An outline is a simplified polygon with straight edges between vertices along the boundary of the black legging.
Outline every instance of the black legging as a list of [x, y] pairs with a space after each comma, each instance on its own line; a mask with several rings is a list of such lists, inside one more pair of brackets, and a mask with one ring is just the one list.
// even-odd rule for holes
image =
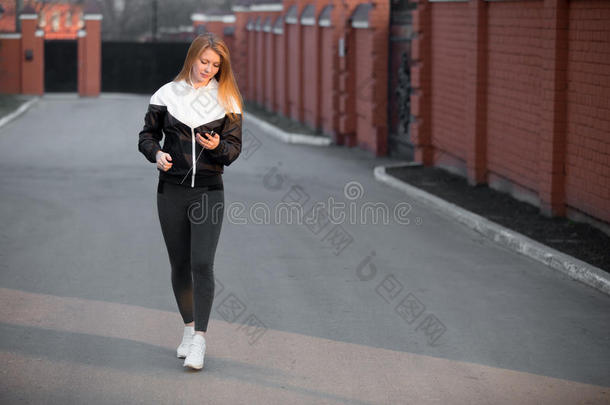
[[214, 295], [215, 284], [213, 271], [214, 257], [222, 225], [224, 210], [224, 192], [222, 184], [208, 187], [193, 187], [164, 182], [160, 180], [157, 192], [157, 203], [158, 213], [171, 267], [171, 281], [179, 311], [185, 323], [195, 322], [195, 330], [206, 332]]

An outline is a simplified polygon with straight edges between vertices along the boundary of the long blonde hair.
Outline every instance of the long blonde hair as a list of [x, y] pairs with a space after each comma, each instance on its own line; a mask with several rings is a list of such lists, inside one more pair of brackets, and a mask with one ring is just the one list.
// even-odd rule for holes
[[216, 52], [220, 57], [220, 68], [214, 77], [218, 82], [218, 92], [219, 104], [223, 106], [230, 121], [235, 121], [237, 117], [232, 110], [232, 101], [234, 99], [243, 117], [243, 100], [235, 79], [231, 65], [230, 54], [228, 48], [223, 40], [219, 37], [211, 32], [199, 35], [193, 40], [189, 48], [182, 68], [178, 75], [174, 79], [174, 81], [186, 80], [191, 86], [190, 74], [193, 65], [202, 52], [209, 48]]

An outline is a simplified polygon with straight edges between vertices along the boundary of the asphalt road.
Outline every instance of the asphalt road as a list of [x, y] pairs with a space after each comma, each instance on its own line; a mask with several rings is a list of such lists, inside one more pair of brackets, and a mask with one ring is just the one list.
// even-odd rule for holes
[[[500, 247], [374, 180], [372, 168], [393, 159], [374, 159], [366, 152], [351, 148], [289, 145], [254, 130], [246, 119], [243, 156], [225, 170], [225, 216], [215, 262], [216, 295], [208, 332], [205, 370], [189, 372], [174, 355], [183, 330], [170, 287], [169, 264], [156, 212], [157, 169], [137, 151], [137, 134], [141, 128], [148, 97], [106, 94], [94, 99], [79, 99], [74, 96], [45, 96], [26, 113], [0, 129], [0, 360], [3, 364], [0, 382], [1, 403], [124, 403], [303, 404], [610, 404], [610, 298], [538, 263]], [[288, 217], [282, 203], [296, 200], [306, 213], [316, 204], [335, 206], [333, 222], [321, 215], [315, 223], [299, 223], [299, 216]], [[367, 206], [387, 215], [376, 222]]]

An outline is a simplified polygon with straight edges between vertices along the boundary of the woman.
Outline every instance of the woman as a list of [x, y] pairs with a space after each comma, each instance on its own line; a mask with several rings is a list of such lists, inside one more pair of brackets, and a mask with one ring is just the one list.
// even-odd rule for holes
[[[241, 153], [242, 110], [243, 102], [232, 71], [229, 52], [225, 43], [213, 34], [208, 33], [195, 38], [189, 48], [182, 69], [173, 81], [165, 84], [152, 95], [139, 137], [138, 149], [151, 163], [155, 163], [159, 171], [159, 180], [157, 188], [157, 204], [159, 219], [171, 266], [171, 281], [178, 308], [185, 325], [182, 340], [177, 350], [177, 356], [184, 359], [184, 367], [202, 369], [206, 350], [205, 338], [214, 295], [213, 263], [224, 212], [223, 167], [231, 164]], [[166, 137], [162, 148], [159, 143], [164, 133]]]

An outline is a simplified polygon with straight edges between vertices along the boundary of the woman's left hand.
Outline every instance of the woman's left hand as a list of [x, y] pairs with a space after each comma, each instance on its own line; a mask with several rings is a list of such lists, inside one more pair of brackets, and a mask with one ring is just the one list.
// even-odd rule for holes
[[196, 134], [196, 138], [198, 143], [203, 147], [207, 149], [213, 150], [214, 149], [218, 146], [220, 139], [219, 135], [216, 133], [212, 136], [209, 135], [209, 133], [205, 133], [205, 138], [199, 134]]

